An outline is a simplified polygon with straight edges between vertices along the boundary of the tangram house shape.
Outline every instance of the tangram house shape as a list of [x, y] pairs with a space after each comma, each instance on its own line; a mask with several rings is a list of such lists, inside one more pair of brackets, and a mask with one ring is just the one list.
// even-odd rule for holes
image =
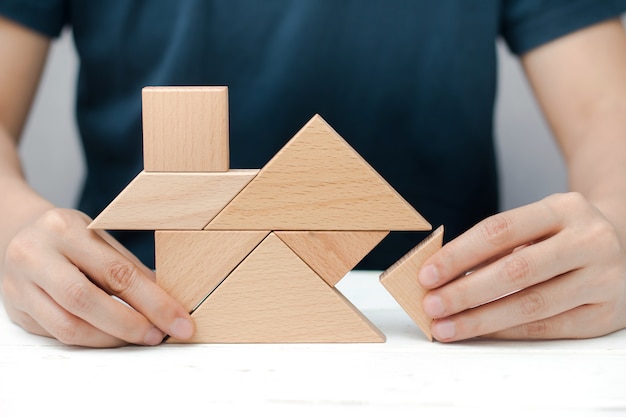
[[[144, 169], [102, 212], [89, 227], [100, 229], [155, 230], [157, 283], [191, 312], [196, 324], [196, 334], [189, 342], [209, 343], [382, 342], [386, 337], [335, 288], [336, 283], [381, 241], [391, 231], [430, 230], [428, 222], [413, 208], [343, 139], [319, 116], [314, 116], [262, 169], [237, 170], [229, 169], [228, 100], [226, 87], [145, 87], [142, 92], [143, 110]], [[399, 301], [405, 292], [406, 268], [395, 266], [385, 273], [383, 282]], [[421, 304], [409, 299], [410, 308], [419, 310]]]

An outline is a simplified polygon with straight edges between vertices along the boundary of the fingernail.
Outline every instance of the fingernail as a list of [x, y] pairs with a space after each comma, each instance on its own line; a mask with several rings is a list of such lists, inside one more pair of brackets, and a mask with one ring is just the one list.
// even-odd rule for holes
[[438, 317], [443, 316], [445, 312], [445, 308], [442, 300], [440, 296], [434, 295], [426, 295], [423, 301], [423, 307], [426, 314], [434, 318]]
[[153, 346], [157, 345], [161, 343], [164, 337], [164, 335], [160, 330], [155, 327], [152, 327], [148, 332], [145, 337], [144, 340], [144, 344], [149, 346]]
[[181, 318], [176, 318], [172, 324], [169, 328], [168, 334], [175, 338], [180, 339], [186, 339], [190, 338], [193, 334], [194, 330], [194, 326], [189, 320]]
[[421, 269], [418, 275], [418, 279], [421, 284], [428, 287], [434, 286], [438, 283], [439, 279], [439, 273], [434, 265], [427, 265]]
[[436, 339], [441, 340], [446, 340], [451, 339], [455, 336], [456, 332], [455, 325], [451, 320], [441, 320], [434, 323], [432, 327], [432, 332]]

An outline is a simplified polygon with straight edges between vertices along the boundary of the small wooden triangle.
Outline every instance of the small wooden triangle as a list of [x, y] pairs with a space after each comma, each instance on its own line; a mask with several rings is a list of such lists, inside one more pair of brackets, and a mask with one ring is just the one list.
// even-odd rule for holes
[[269, 233], [261, 231], [156, 231], [155, 236], [157, 284], [166, 290], [172, 297], [178, 301], [190, 312], [228, 276], [232, 271]]
[[432, 319], [425, 314], [422, 303], [427, 291], [420, 285], [417, 278], [420, 269], [426, 260], [442, 247], [444, 227], [440, 226], [433, 233], [384, 272], [380, 275], [380, 281], [388, 291], [424, 333], [431, 342], [432, 340], [432, 334], [430, 328]]
[[276, 235], [284, 242], [323, 279], [330, 285], [334, 286], [351, 270], [377, 245], [388, 235], [389, 231], [275, 231]]
[[141, 172], [97, 217], [88, 227], [94, 229], [123, 230], [200, 230], [236, 196], [254, 177], [260, 171], [256, 170], [231, 170], [227, 172], [203, 173], [157, 173]]
[[289, 141], [232, 202], [207, 225], [206, 229], [224, 230], [431, 230], [428, 222], [409, 204], [343, 139], [319, 116], [315, 116]]
[[[224, 281], [192, 315], [196, 325], [196, 334], [187, 343], [269, 343], [384, 342], [385, 336], [334, 288], [329, 286], [316, 274], [275, 235], [271, 233]], [[180, 344], [180, 340], [171, 339], [167, 341]]]

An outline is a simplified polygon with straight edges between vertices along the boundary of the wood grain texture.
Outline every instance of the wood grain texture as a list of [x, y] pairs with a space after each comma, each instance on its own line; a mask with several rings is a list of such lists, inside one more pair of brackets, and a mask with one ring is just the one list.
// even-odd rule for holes
[[[330, 287], [318, 276], [274, 234], [271, 234], [240, 264], [192, 315], [196, 325], [196, 335], [186, 343], [276, 343], [357, 342], [384, 342], [385, 336], [334, 288]], [[171, 343], [181, 342], [170, 338]]]
[[423, 308], [422, 304], [426, 291], [419, 283], [417, 277], [420, 269], [424, 262], [438, 250], [442, 247], [444, 227], [442, 226], [437, 229], [428, 237], [388, 269], [380, 275], [380, 281], [388, 291], [424, 333], [428, 339], [432, 341], [432, 334], [430, 328], [432, 319], [425, 314]]
[[156, 268], [157, 284], [163, 288], [190, 312], [232, 272], [235, 268], [270, 232], [258, 231], [157, 231], [155, 235]]
[[141, 172], [100, 214], [90, 225], [91, 229], [128, 230], [155, 230], [159, 229], [188, 230], [201, 230], [218, 213], [255, 177], [259, 170], [232, 170], [222, 173], [153, 173]]
[[142, 90], [142, 105], [144, 156], [144, 170], [150, 172], [221, 172], [229, 170], [229, 137], [228, 92], [227, 87], [147, 87]]
[[284, 242], [313, 270], [330, 285], [334, 286], [353, 268], [377, 245], [388, 235], [388, 231], [291, 231], [275, 231], [276, 235]]
[[396, 192], [368, 163], [319, 116], [314, 116], [260, 172], [256, 178], [219, 214], [208, 225], [206, 229], [263, 230], [427, 230], [431, 228], [427, 221]]

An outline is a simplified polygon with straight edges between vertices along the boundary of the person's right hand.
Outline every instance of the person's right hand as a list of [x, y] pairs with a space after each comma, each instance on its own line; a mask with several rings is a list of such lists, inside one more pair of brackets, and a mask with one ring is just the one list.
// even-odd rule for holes
[[66, 344], [99, 347], [111, 347], [127, 344], [158, 345], [167, 334], [183, 340], [193, 336], [194, 324], [186, 310], [155, 283], [155, 274], [107, 233], [87, 229], [91, 219], [83, 213], [74, 210], [54, 208], [48, 211], [13, 237], [6, 250], [4, 268], [0, 275], [4, 304], [10, 318], [29, 332], [55, 338]]

